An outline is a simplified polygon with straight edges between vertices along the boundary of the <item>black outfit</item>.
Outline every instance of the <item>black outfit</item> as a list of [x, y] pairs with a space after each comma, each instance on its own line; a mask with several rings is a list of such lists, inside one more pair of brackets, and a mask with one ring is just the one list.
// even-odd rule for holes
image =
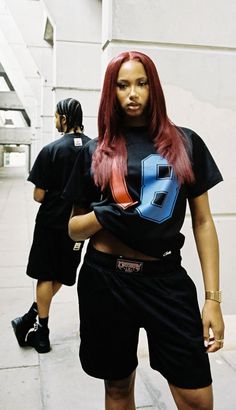
[[146, 128], [132, 128], [127, 131], [126, 135], [128, 158], [128, 174], [125, 180], [126, 187], [113, 186], [114, 190], [126, 189], [129, 193], [134, 205], [118, 203], [114, 198], [114, 192], [109, 186], [103, 194], [95, 186], [91, 177], [91, 158], [97, 143], [97, 139], [92, 140], [81, 153], [80, 158], [74, 169], [73, 176], [68, 193], [73, 199], [74, 203], [83, 208], [93, 210], [102, 226], [129, 246], [145, 254], [156, 257], [160, 257], [167, 252], [180, 250], [184, 242], [184, 236], [180, 232], [185, 216], [187, 198], [199, 196], [221, 181], [222, 177], [208, 149], [200, 137], [190, 129], [182, 128], [187, 139], [196, 180], [193, 185], [179, 185], [173, 171], [173, 167], [167, 163], [166, 159], [157, 154]]
[[44, 200], [39, 209], [37, 214], [33, 241], [30, 252], [27, 268], [27, 275], [36, 279], [47, 281], [56, 280], [65, 285], [73, 285], [75, 282], [76, 272], [81, 256], [82, 244], [77, 244], [68, 237], [68, 223], [72, 207], [71, 201], [62, 198], [62, 192], [68, 180], [78, 154], [81, 149], [90, 139], [85, 134], [70, 134], [66, 134], [58, 140], [54, 141], [42, 148], [36, 159], [28, 178], [36, 187], [46, 191]]
[[160, 372], [170, 383], [183, 388], [199, 388], [212, 384], [208, 356], [205, 352], [201, 319], [195, 285], [181, 265], [180, 250], [184, 242], [184, 236], [180, 232], [185, 216], [187, 198], [199, 196], [222, 180], [222, 176], [202, 139], [192, 130], [182, 128], [187, 141], [196, 182], [191, 185], [178, 183], [171, 165], [156, 152], [145, 128], [133, 128], [127, 130], [125, 136], [128, 155], [128, 171], [124, 181], [117, 175], [111, 178], [110, 186], [102, 193], [94, 184], [91, 172], [91, 159], [97, 143], [96, 139], [89, 142], [81, 152], [64, 194], [71, 198], [76, 205], [94, 211], [101, 225], [129, 246], [148, 255], [158, 257], [158, 261], [131, 260], [121, 255], [110, 255], [97, 251], [89, 245], [79, 274], [78, 289], [80, 313], [80, 333], [81, 337], [80, 354], [81, 363], [85, 371], [92, 376], [104, 379], [121, 379], [127, 377], [137, 367], [137, 349], [139, 328], [144, 327], [147, 333], [151, 366]]

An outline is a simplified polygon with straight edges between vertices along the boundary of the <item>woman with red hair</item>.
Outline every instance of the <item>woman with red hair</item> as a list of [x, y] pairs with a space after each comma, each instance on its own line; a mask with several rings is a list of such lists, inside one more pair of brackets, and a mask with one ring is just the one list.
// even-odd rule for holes
[[[98, 116], [98, 138], [91, 141], [82, 149], [68, 185], [64, 194], [73, 198], [74, 206], [69, 225], [69, 236], [77, 242], [90, 238], [85, 257], [79, 275], [78, 288], [80, 315], [80, 358], [83, 369], [90, 375], [105, 380], [106, 410], [135, 410], [134, 388], [135, 370], [138, 364], [137, 353], [138, 338], [140, 327], [146, 329], [151, 367], [161, 373], [167, 380], [178, 409], [212, 410], [213, 405], [211, 372], [207, 353], [216, 351], [223, 346], [224, 326], [220, 305], [218, 240], [209, 205], [207, 191], [222, 180], [222, 176], [204, 142], [193, 130], [174, 125], [167, 116], [165, 100], [156, 68], [152, 60], [145, 54], [136, 51], [121, 53], [109, 62], [105, 75]], [[193, 230], [201, 265], [206, 297], [201, 316], [198, 305], [196, 287], [182, 266], [180, 251], [184, 243], [184, 235], [180, 232], [184, 221], [187, 200], [191, 211]]]

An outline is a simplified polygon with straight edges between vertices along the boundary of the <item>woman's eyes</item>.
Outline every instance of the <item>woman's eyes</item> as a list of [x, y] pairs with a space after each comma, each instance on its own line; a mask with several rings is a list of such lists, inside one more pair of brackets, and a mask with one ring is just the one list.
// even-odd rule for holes
[[[125, 83], [117, 83], [117, 87], [121, 90], [124, 90], [130, 87], [130, 85]], [[137, 86], [142, 87], [146, 86], [149, 83], [146, 81], [142, 81], [144, 80], [140, 81], [137, 84]]]
[[142, 87], [147, 85], [148, 84], [147, 81], [140, 81], [138, 85]]
[[127, 84], [123, 83], [117, 83], [117, 87], [122, 90], [126, 89], [128, 86]]

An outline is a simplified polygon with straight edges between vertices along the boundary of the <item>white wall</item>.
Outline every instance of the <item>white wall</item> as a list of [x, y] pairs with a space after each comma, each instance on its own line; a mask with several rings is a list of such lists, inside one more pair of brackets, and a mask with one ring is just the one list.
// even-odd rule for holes
[[97, 132], [96, 119], [100, 86], [101, 35], [101, 2], [97, 0], [70, 0], [68, 8], [68, 1], [62, 0], [48, 0], [43, 3], [45, 3], [48, 13], [54, 23], [54, 32], [55, 34], [53, 52], [54, 56], [53, 67], [53, 81], [54, 103], [63, 98], [71, 97], [76, 98], [81, 102], [84, 115], [84, 119], [85, 133], [92, 136], [96, 136]]

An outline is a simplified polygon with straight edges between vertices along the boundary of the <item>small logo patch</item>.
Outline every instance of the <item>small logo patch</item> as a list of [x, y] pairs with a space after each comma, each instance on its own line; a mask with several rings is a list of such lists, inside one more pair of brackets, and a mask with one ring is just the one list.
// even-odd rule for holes
[[143, 267], [143, 262], [132, 261], [130, 260], [121, 259], [117, 259], [116, 268], [121, 271], [128, 273], [132, 273], [141, 272]]
[[163, 255], [163, 257], [165, 257], [171, 254], [173, 252], [171, 251], [166, 251]]
[[75, 251], [76, 251], [80, 250], [81, 244], [81, 242], [75, 242], [73, 249]]
[[74, 138], [74, 146], [82, 146], [82, 139], [80, 138]]

